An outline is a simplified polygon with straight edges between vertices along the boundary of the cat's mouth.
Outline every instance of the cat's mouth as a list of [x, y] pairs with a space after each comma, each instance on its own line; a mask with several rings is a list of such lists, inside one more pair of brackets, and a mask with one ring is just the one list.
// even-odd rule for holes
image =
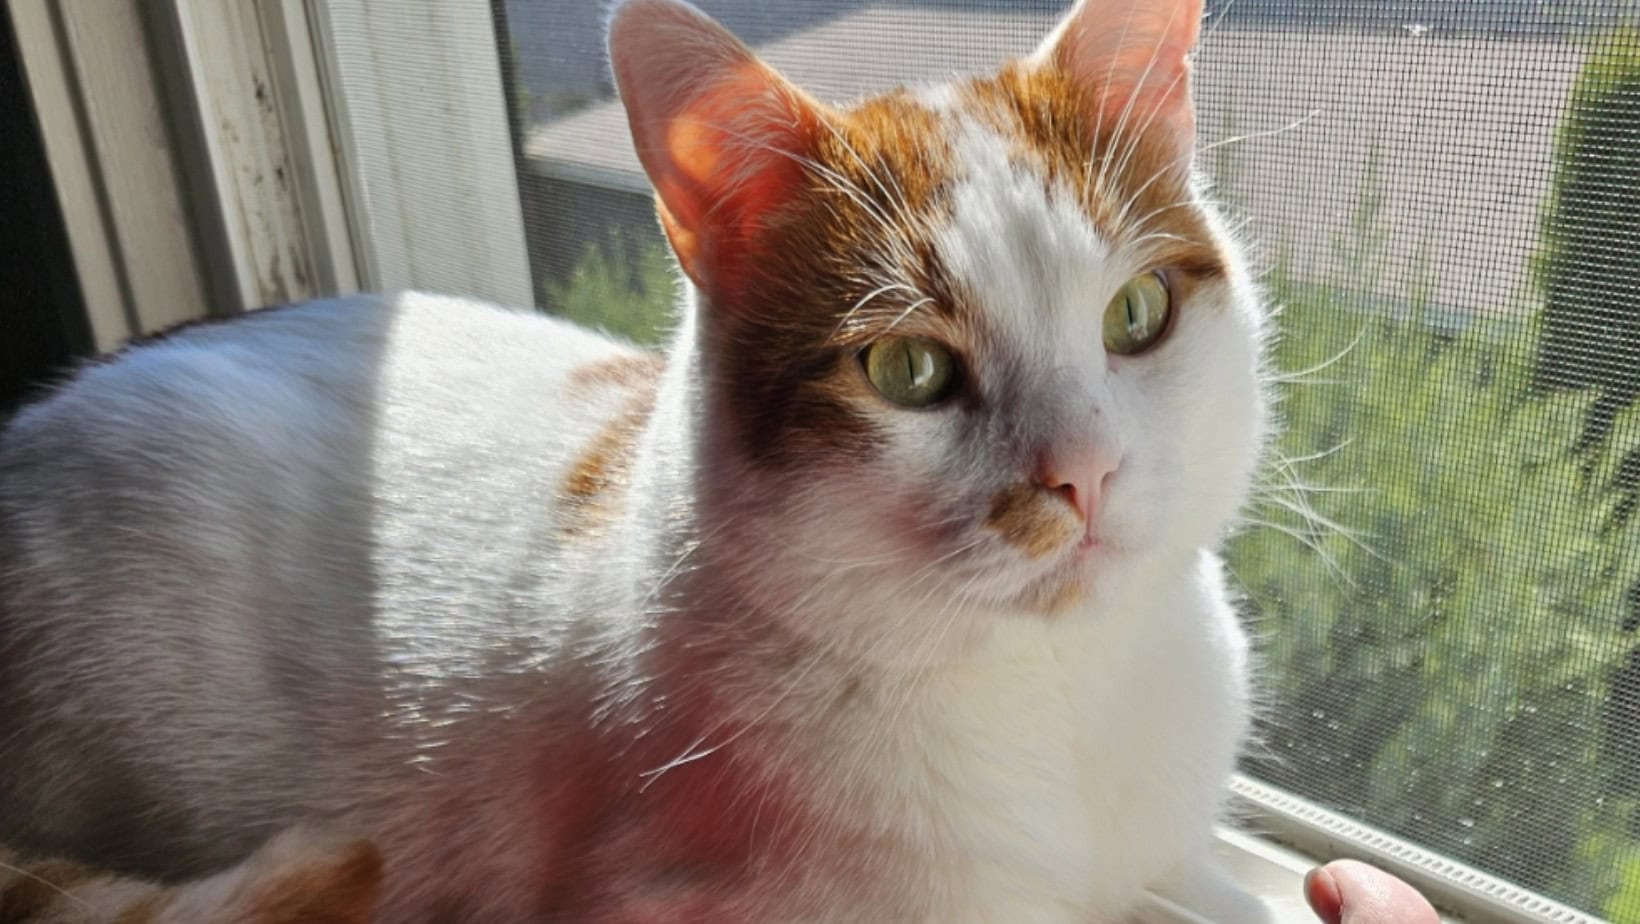
[[1028, 611], [1051, 615], [1062, 613], [1087, 597], [1095, 585], [1100, 570], [1111, 559], [1120, 555], [1120, 548], [1093, 529], [1087, 529], [1074, 542], [1068, 542], [1040, 574], [1029, 581], [1016, 597], [1016, 603]]
[[1098, 562], [1115, 554], [1118, 549], [1094, 528], [1088, 528], [1078, 541], [1069, 547], [1059, 567], [1062, 572], [1068, 574], [1082, 574], [1097, 566]]

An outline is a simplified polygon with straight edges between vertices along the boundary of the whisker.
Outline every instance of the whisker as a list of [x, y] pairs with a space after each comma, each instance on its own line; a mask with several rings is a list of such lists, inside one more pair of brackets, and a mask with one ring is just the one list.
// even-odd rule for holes
[[908, 318], [919, 308], [927, 304], [934, 303], [934, 298], [925, 296], [910, 304], [907, 308], [906, 308], [889, 323], [886, 329], [891, 331]]
[[[1136, 152], [1139, 141], [1154, 122], [1168, 96], [1175, 90], [1188, 71], [1182, 71], [1172, 78], [1146, 116], [1144, 121], [1128, 138], [1115, 173], [1116, 177], [1125, 172], [1132, 156]], [[1130, 92], [1122, 113], [1113, 132], [1114, 139], [1122, 139], [1127, 128], [1127, 122], [1140, 91], [1145, 85], [1158, 59], [1162, 44], [1158, 39], [1143, 70]], [[1179, 8], [1175, 6], [1163, 28], [1163, 36], [1172, 27]]]
[[1349, 447], [1354, 441], [1354, 437], [1345, 439], [1333, 447], [1298, 456], [1281, 455], [1278, 462], [1282, 466], [1288, 466], [1316, 461], [1327, 458]]
[[1246, 526], [1271, 529], [1290, 537], [1311, 551], [1322, 561], [1328, 572], [1352, 588], [1357, 587], [1356, 583], [1342, 568], [1334, 557], [1309, 534], [1300, 532], [1282, 524], [1256, 517], [1243, 515], [1239, 521]]
[[1297, 371], [1277, 373], [1272, 379], [1277, 382], [1292, 383], [1306, 376], [1325, 370], [1343, 359], [1359, 345], [1366, 335], [1366, 327], [1359, 328], [1356, 334], [1349, 344], [1333, 355], [1312, 366]]
[[38, 883], [78, 906], [89, 911], [96, 911], [95, 906], [70, 892], [66, 889], [26, 869], [0, 861], [0, 870], [4, 870]]
[[1376, 489], [1363, 487], [1348, 487], [1319, 485], [1300, 482], [1296, 483], [1262, 484], [1256, 486], [1254, 490], [1291, 491], [1304, 494], [1369, 494], [1376, 493]]
[[1228, 13], [1235, 4], [1236, 0], [1229, 0], [1220, 11], [1220, 15], [1209, 25], [1207, 30], [1202, 36], [1198, 43], [1198, 47], [1205, 47], [1210, 39], [1214, 36], [1227, 18]]
[[909, 285], [899, 282], [890, 282], [875, 289], [859, 299], [845, 314], [833, 331], [833, 337], [840, 335], [844, 329], [868, 303], [880, 296], [896, 290], [902, 290], [908, 292], [914, 296], [922, 296], [921, 292]]
[[1279, 135], [1298, 128], [1322, 113], [1324, 109], [1318, 107], [1286, 125], [1277, 128], [1248, 133], [1216, 141], [1203, 146], [1198, 149], [1198, 153], [1206, 153], [1227, 145]]

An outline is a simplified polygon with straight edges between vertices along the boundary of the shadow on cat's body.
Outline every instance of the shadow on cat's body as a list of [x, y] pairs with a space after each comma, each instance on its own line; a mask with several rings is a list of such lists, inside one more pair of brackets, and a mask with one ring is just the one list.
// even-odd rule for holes
[[[360, 650], [371, 650], [375, 499], [364, 480], [377, 431], [374, 381], [392, 314], [359, 307], [328, 349], [299, 335], [305, 309], [269, 309], [237, 323], [191, 324], [87, 366], [58, 392], [18, 411], [0, 439], [0, 696], [0, 832], [14, 845], [41, 853], [72, 851], [99, 866], [159, 878], [202, 874], [252, 851], [308, 806], [288, 783], [246, 791], [239, 782], [174, 774], [171, 765], [197, 752], [197, 766], [208, 778], [217, 762], [240, 758], [285, 764], [295, 755], [317, 772], [327, 764], [314, 730], [370, 719], [370, 701], [326, 690], [349, 676]], [[261, 816], [254, 824], [211, 825], [177, 809], [177, 799], [212, 792]], [[230, 717], [201, 736], [166, 741], [196, 702]], [[319, 447], [362, 475], [352, 483], [304, 464]], [[110, 702], [81, 701], [123, 687], [131, 696]], [[63, 665], [49, 674], [26, 670], [35, 662]]]

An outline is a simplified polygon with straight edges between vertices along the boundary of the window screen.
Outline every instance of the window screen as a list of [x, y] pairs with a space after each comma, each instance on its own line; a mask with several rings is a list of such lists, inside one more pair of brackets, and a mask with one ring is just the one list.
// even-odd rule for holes
[[[1201, 168], [1253, 251], [1280, 330], [1270, 350], [1284, 430], [1228, 557], [1262, 661], [1260, 733], [1244, 764], [1246, 773], [1612, 921], [1640, 921], [1640, 439], [1640, 39], [1629, 0], [1237, 0], [1213, 4], [1197, 64]], [[505, 0], [497, 3], [531, 264], [542, 308], [648, 341], [663, 327], [674, 290], [647, 194], [605, 72], [599, 6], [579, 0]], [[700, 4], [819, 97], [837, 99], [956, 72], [981, 71], [1032, 48], [1062, 7], [1054, 1], [701, 0]]]

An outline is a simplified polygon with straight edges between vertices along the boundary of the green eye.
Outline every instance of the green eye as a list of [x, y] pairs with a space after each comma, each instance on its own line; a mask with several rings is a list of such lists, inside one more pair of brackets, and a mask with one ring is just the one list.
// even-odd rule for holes
[[1106, 349], [1115, 354], [1130, 355], [1140, 353], [1157, 343], [1168, 330], [1171, 310], [1169, 290], [1158, 273], [1144, 273], [1129, 280], [1106, 307], [1103, 322], [1103, 338]]
[[873, 386], [889, 401], [908, 408], [927, 407], [949, 396], [956, 383], [956, 363], [949, 351], [933, 341], [907, 337], [890, 337], [872, 344], [864, 353], [863, 361], [866, 374]]

